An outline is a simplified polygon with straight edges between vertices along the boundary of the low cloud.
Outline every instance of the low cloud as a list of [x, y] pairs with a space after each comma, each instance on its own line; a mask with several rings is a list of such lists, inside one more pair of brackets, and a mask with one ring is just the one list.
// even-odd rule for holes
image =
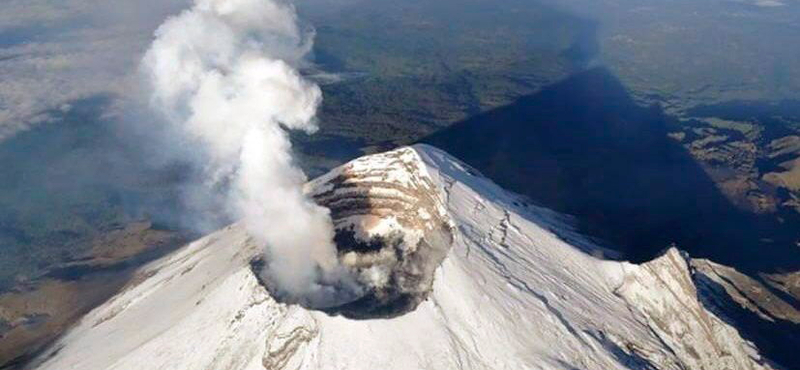
[[152, 33], [163, 17], [176, 12], [186, 4], [186, 0], [148, 0], [135, 2], [119, 0], [104, 1], [84, 0], [11, 0], [3, 3], [3, 10], [0, 14], [0, 140], [39, 123], [53, 120], [52, 109], [66, 108], [68, 102], [100, 94], [125, 95], [136, 82], [134, 78], [137, 62], [152, 38]]

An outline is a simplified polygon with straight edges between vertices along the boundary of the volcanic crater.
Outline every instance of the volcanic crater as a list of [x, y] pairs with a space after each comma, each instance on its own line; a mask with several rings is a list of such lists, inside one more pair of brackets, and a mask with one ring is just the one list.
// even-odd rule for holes
[[[349, 270], [364, 289], [359, 296], [346, 298], [342, 303], [324, 307], [305, 307], [353, 319], [364, 319], [396, 317], [414, 310], [431, 293], [436, 269], [442, 262], [453, 244], [453, 227], [446, 210], [442, 193], [430, 178], [420, 157], [412, 148], [371, 156], [348, 163], [308, 183], [305, 191], [316, 203], [329, 209], [336, 231], [334, 240], [341, 264]], [[251, 263], [256, 273], [264, 267], [265, 261], [259, 259]], [[274, 293], [267, 282], [261, 284]]]

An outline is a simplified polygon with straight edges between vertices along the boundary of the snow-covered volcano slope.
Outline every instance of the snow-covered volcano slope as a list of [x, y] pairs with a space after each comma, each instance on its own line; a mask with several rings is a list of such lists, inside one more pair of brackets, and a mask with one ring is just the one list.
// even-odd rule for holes
[[[551, 211], [527, 205], [447, 154], [428, 146], [415, 146], [360, 159], [309, 185], [311, 194], [333, 196], [344, 171], [360, 190], [358, 198], [372, 211], [334, 214], [338, 224], [356, 225], [355, 213], [372, 217], [356, 234], [380, 234], [398, 230], [421, 237], [431, 230], [449, 230], [453, 243], [434, 275], [431, 289], [419, 304], [409, 306], [410, 311], [382, 318], [352, 319], [275, 301], [253, 273], [250, 263], [259, 253], [241, 227], [234, 225], [203, 238], [142, 269], [134, 282], [114, 299], [94, 310], [38, 360], [41, 369], [481, 369], [764, 369], [757, 352], [730, 327], [699, 305], [686, 257], [674, 249], [642, 266], [597, 259], [590, 253], [598, 248], [568, 226], [567, 218]], [[410, 198], [409, 188], [422, 193]]]

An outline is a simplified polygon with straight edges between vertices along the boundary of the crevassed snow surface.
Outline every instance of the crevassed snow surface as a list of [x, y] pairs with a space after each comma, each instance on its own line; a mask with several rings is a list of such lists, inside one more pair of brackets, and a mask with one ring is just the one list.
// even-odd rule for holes
[[[367, 176], [372, 168], [422, 163], [420, 173], [369, 180], [406, 182], [423, 176], [437, 186], [436, 194], [454, 227], [455, 243], [436, 273], [432, 294], [415, 311], [389, 319], [352, 320], [274, 301], [249, 269], [249, 260], [259, 253], [240, 225], [233, 225], [190, 244], [171, 255], [146, 266], [123, 292], [92, 312], [39, 359], [38, 368], [58, 370], [77, 369], [601, 369], [768, 369], [750, 343], [741, 339], [735, 330], [707, 311], [698, 302], [685, 256], [673, 248], [656, 260], [640, 266], [597, 259], [590, 252], [600, 249], [569, 227], [567, 217], [545, 209], [530, 206], [438, 149], [420, 145], [358, 159], [357, 165]], [[326, 188], [324, 177], [310, 184], [309, 191]]]

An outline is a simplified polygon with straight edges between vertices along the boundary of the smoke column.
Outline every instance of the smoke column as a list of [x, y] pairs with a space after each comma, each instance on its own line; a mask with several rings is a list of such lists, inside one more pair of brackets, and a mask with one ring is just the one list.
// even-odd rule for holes
[[198, 142], [209, 158], [204, 165], [210, 184], [227, 184], [229, 189], [226, 203], [234, 215], [241, 218], [250, 234], [267, 248], [267, 278], [283, 293], [307, 303], [321, 305], [334, 294], [328, 286], [352, 286], [346, 272], [338, 263], [333, 242], [334, 231], [328, 210], [315, 204], [303, 194], [302, 187], [306, 180], [305, 174], [293, 163], [287, 129], [297, 129], [312, 132], [316, 130], [314, 117], [321, 100], [321, 89], [301, 77], [297, 70], [312, 47], [313, 32], [299, 28], [294, 6], [275, 0], [195, 0], [193, 7], [166, 21], [156, 32], [154, 41], [144, 57], [142, 67], [152, 86], [152, 104], [194, 142]]

